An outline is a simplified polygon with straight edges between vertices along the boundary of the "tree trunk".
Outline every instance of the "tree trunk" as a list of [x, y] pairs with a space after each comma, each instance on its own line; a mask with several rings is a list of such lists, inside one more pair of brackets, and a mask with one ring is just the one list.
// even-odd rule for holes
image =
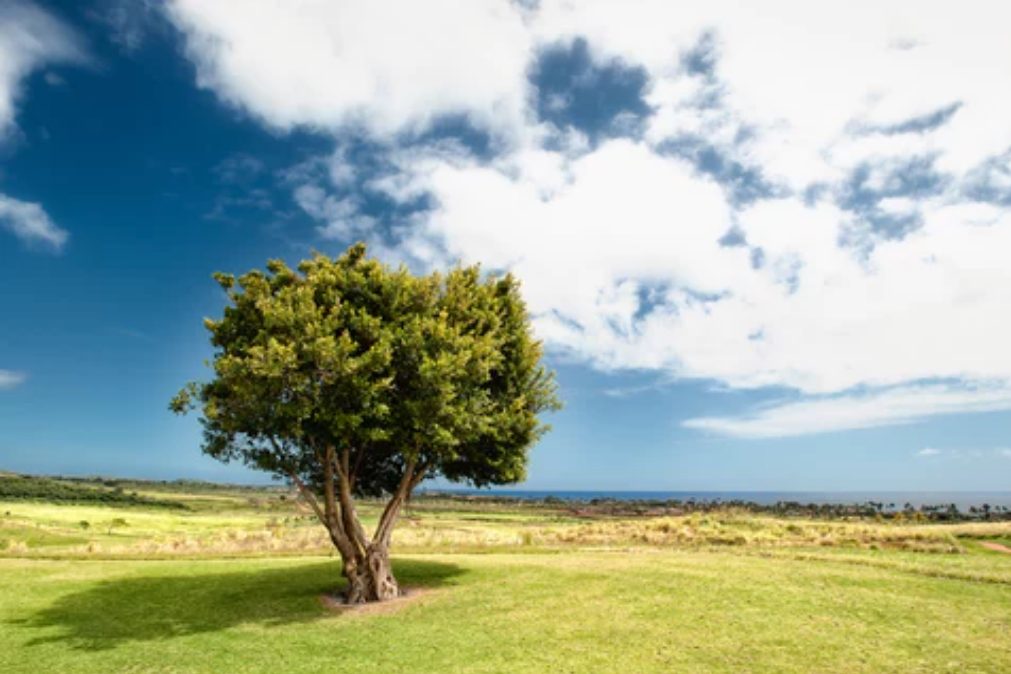
[[343, 571], [349, 585], [344, 596], [346, 604], [358, 604], [376, 601], [385, 601], [400, 596], [400, 588], [393, 574], [389, 558], [389, 551], [386, 545], [373, 544], [369, 546], [364, 556], [345, 562]]
[[[400, 596], [401, 591], [393, 573], [389, 558], [389, 548], [392, 531], [400, 510], [413, 488], [422, 480], [427, 467], [417, 468], [416, 459], [410, 459], [398, 487], [381, 515], [375, 534], [371, 542], [365, 537], [355, 512], [349, 486], [350, 480], [341, 478], [340, 483], [340, 494], [343, 511], [350, 516], [346, 526], [352, 538], [358, 542], [358, 551], [352, 560], [342, 554], [344, 562], [344, 574], [348, 582], [348, 588], [345, 594], [345, 603], [354, 604], [388, 600]], [[344, 474], [347, 472], [347, 453], [342, 458]]]
[[383, 512], [372, 540], [366, 536], [356, 512], [351, 487], [354, 477], [350, 472], [349, 451], [341, 451], [339, 464], [334, 446], [326, 446], [324, 455], [317, 455], [323, 466], [323, 506], [294, 470], [288, 473], [306, 501], [310, 504], [320, 521], [327, 529], [334, 545], [339, 552], [343, 563], [342, 572], [348, 583], [344, 597], [346, 604], [359, 604], [393, 599], [401, 595], [401, 590], [393, 574], [389, 556], [389, 547], [393, 528], [400, 510], [414, 487], [423, 479], [427, 469], [423, 464], [419, 469], [415, 458], [408, 461], [398, 486]]

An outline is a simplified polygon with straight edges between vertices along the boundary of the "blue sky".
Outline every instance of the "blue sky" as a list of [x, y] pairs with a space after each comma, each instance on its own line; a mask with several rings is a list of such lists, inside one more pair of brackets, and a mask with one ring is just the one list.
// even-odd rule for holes
[[196, 420], [171, 416], [166, 402], [185, 381], [203, 376], [209, 349], [201, 320], [223, 306], [212, 271], [242, 272], [276, 256], [294, 262], [315, 249], [333, 254], [362, 239], [383, 259], [424, 271], [462, 260], [518, 273], [567, 406], [549, 419], [555, 429], [534, 449], [526, 488], [692, 490], [1006, 489], [1011, 472], [1011, 154], [1011, 64], [1003, 5], [985, 2], [967, 17], [940, 3], [911, 15], [862, 2], [815, 14], [804, 3], [774, 2], [760, 16], [733, 2], [689, 10], [666, 2], [414, 3], [270, 3], [239, 14], [230, 2], [8, 2], [0, 3], [0, 432], [0, 468], [37, 472], [259, 480], [261, 476], [202, 457]]

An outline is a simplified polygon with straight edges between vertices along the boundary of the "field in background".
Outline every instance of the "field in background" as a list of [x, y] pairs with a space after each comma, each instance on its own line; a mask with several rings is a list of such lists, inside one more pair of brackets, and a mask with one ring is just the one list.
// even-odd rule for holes
[[[696, 512], [587, 508], [564, 504], [433, 497], [415, 499], [394, 535], [395, 566], [404, 584], [432, 590], [393, 612], [333, 614], [318, 599], [339, 586], [339, 569], [322, 529], [288, 490], [117, 482], [120, 500], [68, 494], [64, 503], [20, 498], [0, 501], [0, 666], [0, 671], [286, 672], [291, 671], [545, 672], [676, 671], [858, 672], [1011, 671], [1011, 555], [985, 547], [984, 543], [1011, 545], [1010, 522], [917, 523], [858, 518], [780, 517], [727, 508]], [[379, 504], [366, 502], [360, 511], [371, 524]]]
[[[754, 550], [793, 548], [888, 550], [958, 554], [984, 551], [979, 542], [988, 541], [1011, 545], [1011, 521], [933, 523], [873, 516], [849, 517], [775, 516], [730, 506], [689, 513], [676, 508], [643, 507], [632, 504], [587, 504], [426, 495], [415, 498], [404, 512], [394, 536], [395, 550], [402, 552], [528, 552], [575, 548], [672, 547], [736, 547]], [[62, 500], [34, 498], [5, 499], [0, 491], [0, 556], [63, 558], [157, 558], [187, 556], [228, 556], [331, 553], [331, 544], [309, 508], [292, 491], [281, 488], [224, 487], [197, 483], [159, 483], [108, 481], [114, 488], [97, 483], [68, 483], [46, 479], [34, 490], [55, 492]], [[366, 525], [374, 525], [383, 503], [365, 500], [358, 510]]]

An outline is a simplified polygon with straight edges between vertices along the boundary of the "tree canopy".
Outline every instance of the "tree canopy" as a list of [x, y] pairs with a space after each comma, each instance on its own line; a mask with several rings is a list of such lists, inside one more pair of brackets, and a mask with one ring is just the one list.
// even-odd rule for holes
[[[214, 276], [229, 298], [220, 320], [205, 319], [214, 348], [212, 380], [188, 385], [170, 402], [174, 412], [201, 409], [205, 452], [222, 461], [237, 460], [293, 482], [313, 507], [342, 556], [350, 601], [385, 599], [399, 592], [387, 562], [389, 539], [398, 511], [413, 489], [425, 478], [437, 476], [478, 486], [511, 483], [524, 479], [528, 450], [547, 429], [538, 414], [560, 407], [553, 374], [541, 364], [542, 347], [532, 336], [528, 314], [514, 276], [485, 276], [477, 266], [455, 268], [444, 274], [414, 275], [404, 267], [395, 269], [367, 257], [364, 244], [356, 244], [335, 260], [318, 254], [292, 269], [278, 259], [239, 277], [219, 273]], [[374, 536], [366, 536], [354, 510], [354, 496], [390, 496]]]

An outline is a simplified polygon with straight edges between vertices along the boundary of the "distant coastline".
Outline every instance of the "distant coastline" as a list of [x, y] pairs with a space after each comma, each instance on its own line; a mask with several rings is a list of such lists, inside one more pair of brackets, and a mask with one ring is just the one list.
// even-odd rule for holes
[[476, 489], [470, 488], [439, 488], [425, 487], [418, 490], [419, 494], [444, 494], [514, 498], [522, 500], [540, 500], [551, 498], [577, 502], [588, 502], [593, 500], [644, 501], [748, 502], [760, 505], [771, 505], [781, 502], [812, 504], [856, 505], [871, 502], [883, 503], [886, 508], [891, 504], [895, 510], [900, 510], [908, 503], [914, 507], [954, 504], [961, 512], [985, 505], [1011, 507], [1011, 491], [890, 491], [886, 490], [850, 491], [696, 491], [573, 490]]
[[[907, 503], [917, 509], [923, 506], [945, 506], [954, 504], [962, 513], [985, 505], [1011, 508], [1011, 491], [981, 490], [952, 491], [938, 490], [856, 490], [844, 491], [700, 490], [586, 490], [499, 488], [481, 489], [462, 487], [439, 487], [422, 485], [414, 492], [419, 495], [479, 496], [525, 500], [559, 499], [564, 501], [585, 502], [604, 500], [631, 502], [665, 502], [670, 501], [708, 503], [741, 502], [767, 506], [783, 503], [846, 505], [882, 504], [885, 510], [902, 510]], [[123, 477], [97, 475], [66, 475], [40, 474], [0, 469], [0, 478], [20, 476], [77, 483], [100, 483], [107, 487], [137, 488], [141, 487], [154, 488], [231, 489], [276, 491], [285, 489], [280, 482], [265, 483], [243, 483], [186, 478], [170, 479]]]

